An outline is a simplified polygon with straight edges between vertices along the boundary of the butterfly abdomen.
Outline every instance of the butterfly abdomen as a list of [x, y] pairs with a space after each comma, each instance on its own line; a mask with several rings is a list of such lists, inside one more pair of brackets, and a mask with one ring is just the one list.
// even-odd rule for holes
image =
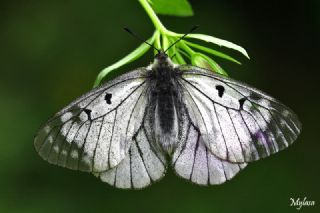
[[178, 126], [177, 111], [175, 104], [175, 100], [177, 96], [177, 89], [174, 82], [174, 78], [173, 71], [172, 67], [163, 65], [158, 67], [154, 70], [154, 78], [156, 82], [155, 87], [153, 93], [153, 98], [156, 103], [155, 118], [155, 131], [157, 142], [162, 148], [165, 152], [170, 153], [173, 151], [177, 143]]

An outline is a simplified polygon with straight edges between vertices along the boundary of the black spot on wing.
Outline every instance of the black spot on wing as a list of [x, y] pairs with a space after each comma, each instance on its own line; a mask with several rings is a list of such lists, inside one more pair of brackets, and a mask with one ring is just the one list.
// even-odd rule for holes
[[105, 100], [107, 104], [111, 104], [111, 102], [112, 94], [110, 93], [106, 93], [105, 98]]
[[84, 111], [87, 115], [89, 120], [93, 120], [91, 118], [91, 112], [93, 112], [89, 109], [84, 109]]
[[248, 99], [244, 97], [244, 98], [239, 99], [239, 103], [240, 107], [238, 108], [243, 109], [243, 106], [245, 102], [245, 101]]
[[223, 86], [219, 85], [217, 85], [216, 88], [218, 90], [218, 94], [220, 98], [223, 96], [225, 89]]
[[253, 92], [251, 92], [250, 96], [250, 100], [251, 99], [256, 101], [261, 100], [262, 97], [260, 97], [262, 96], [257, 93]]

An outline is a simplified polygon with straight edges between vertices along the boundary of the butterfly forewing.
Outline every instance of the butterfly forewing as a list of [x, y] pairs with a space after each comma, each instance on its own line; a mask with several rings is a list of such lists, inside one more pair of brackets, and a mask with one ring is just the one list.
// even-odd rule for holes
[[297, 137], [301, 129], [301, 125], [296, 115], [288, 108], [273, 98], [258, 90], [247, 85], [200, 68], [189, 66], [181, 66], [182, 73], [179, 83], [185, 101], [185, 105], [191, 121], [195, 127], [199, 129], [200, 135], [207, 147], [217, 158], [234, 163], [243, 163], [253, 161], [270, 155], [289, 146]]
[[105, 84], [98, 88], [91, 91], [78, 99], [59, 112], [45, 124], [41, 127], [36, 136], [34, 142], [36, 149], [43, 158], [51, 163], [77, 170], [99, 172], [107, 170], [119, 164], [125, 157], [130, 147], [134, 133], [140, 128], [145, 109], [148, 104], [148, 96], [146, 95], [149, 90], [146, 81], [144, 68], [131, 72]]

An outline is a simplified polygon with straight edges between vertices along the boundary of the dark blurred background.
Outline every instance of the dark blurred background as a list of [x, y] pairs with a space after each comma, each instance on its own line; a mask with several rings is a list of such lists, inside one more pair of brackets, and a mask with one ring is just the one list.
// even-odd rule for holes
[[[219, 186], [199, 187], [176, 177], [170, 169], [164, 179], [142, 191], [127, 191], [119, 190], [101, 182], [92, 175], [73, 171], [50, 165], [39, 157], [33, 148], [33, 137], [39, 127], [47, 118], [81, 94], [91, 89], [94, 79], [100, 70], [116, 61], [138, 46], [139, 42], [123, 31], [122, 26], [129, 26], [144, 37], [149, 37], [153, 31], [153, 25], [138, 2], [130, 0], [114, 1], [98, 0], [94, 1], [74, 0], [31, 0], [9, 1], [2, 0], [0, 6], [0, 140], [1, 149], [0, 160], [0, 212], [192, 212], [294, 212], [298, 210], [290, 206], [290, 197], [316, 201], [316, 207], [302, 207], [302, 212], [320, 212], [319, 161], [320, 144], [319, 133], [319, 71], [320, 2], [316, 0], [302, 1], [256, 1], [232, 0], [191, 1], [196, 15], [190, 18], [160, 17], [164, 24], [170, 29], [177, 32], [185, 32], [196, 24], [200, 25], [198, 32], [212, 35], [228, 40], [245, 47], [251, 57], [250, 61], [238, 53], [212, 46], [229, 53], [244, 64], [239, 66], [226, 61], [217, 60], [228, 72], [231, 77], [247, 82], [274, 96], [293, 109], [299, 116], [303, 125], [303, 132], [294, 145], [286, 150], [261, 161], [252, 163], [231, 181]], [[153, 55], [149, 52], [146, 56], [120, 70], [124, 71], [148, 64]]]

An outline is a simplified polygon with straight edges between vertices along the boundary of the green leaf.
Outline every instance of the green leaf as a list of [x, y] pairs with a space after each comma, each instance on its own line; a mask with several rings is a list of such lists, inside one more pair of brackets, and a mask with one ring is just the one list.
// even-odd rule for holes
[[184, 17], [189, 16], [193, 16], [193, 14], [194, 14], [191, 6], [188, 0], [150, 0], [147, 2], [149, 2], [154, 10], [157, 14], [165, 15], [180, 16]]
[[213, 43], [217, 45], [222, 46], [233, 49], [238, 51], [248, 58], [249, 60], [250, 58], [247, 53], [245, 49], [242, 47], [231, 42], [221, 39], [212, 36], [201, 34], [189, 34], [185, 37], [188, 38], [190, 38], [202, 40], [208, 42]]
[[199, 53], [194, 53], [192, 56], [191, 61], [193, 66], [194, 65], [203, 68], [208, 69], [225, 76], [228, 76], [228, 74], [213, 60], [209, 57], [203, 54]]
[[218, 51], [202, 46], [191, 42], [186, 41], [182, 41], [180, 42], [185, 42], [186, 44], [190, 46], [198, 49], [203, 51], [214, 55], [221, 58], [234, 62], [241, 65], [241, 63], [235, 59], [230, 56]]
[[[99, 85], [104, 77], [105, 77], [111, 72], [126, 64], [127, 64], [139, 58], [144, 54], [150, 49], [150, 46], [144, 43], [143, 42], [140, 46], [126, 56], [115, 63], [102, 70], [97, 77], [95, 81], [94, 86], [95, 87], [99, 86]], [[151, 38], [146, 41], [149, 43], [153, 43], [155, 39], [155, 38], [159, 32], [157, 31], [156, 31]]]

